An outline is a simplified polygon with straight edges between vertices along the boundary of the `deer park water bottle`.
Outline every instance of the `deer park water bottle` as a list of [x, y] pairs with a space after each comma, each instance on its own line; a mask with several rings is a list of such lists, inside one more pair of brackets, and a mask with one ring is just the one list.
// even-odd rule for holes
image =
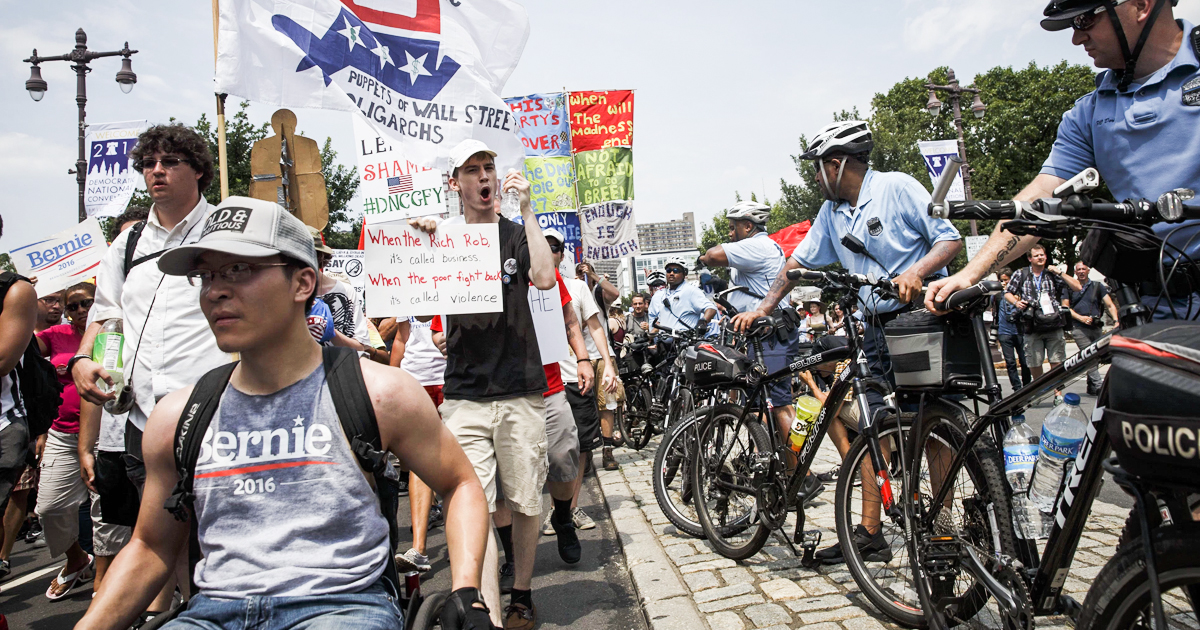
[[[518, 192], [514, 188], [510, 188], [503, 191], [501, 202], [501, 214], [506, 218], [512, 220], [516, 217], [521, 215], [520, 201]], [[510, 173], [516, 172], [515, 169], [510, 169]]]
[[[1014, 415], [1012, 419], [1012, 426], [1004, 437], [1003, 450], [1005, 474], [1012, 489], [1012, 515], [1016, 531], [1023, 538], [1029, 539], [1040, 537], [1040, 514], [1031, 508], [1028, 496], [1029, 485], [1038, 457], [1038, 437], [1026, 423], [1024, 415]], [[1033, 517], [1038, 517], [1036, 522]]]
[[1044, 421], [1040, 440], [1039, 453], [1030, 489], [1030, 499], [1042, 513], [1051, 513], [1063, 480], [1065, 462], [1074, 459], [1078, 452], [1086, 430], [1087, 420], [1080, 406], [1079, 394], [1069, 393], [1064, 396], [1064, 402], [1053, 409]]
[[98, 379], [97, 386], [106, 393], [119, 392], [124, 385], [123, 349], [124, 341], [122, 320], [114, 318], [106, 321], [100, 333], [97, 334], [93, 347], [92, 359], [103, 367], [114, 381], [111, 390], [102, 379]]

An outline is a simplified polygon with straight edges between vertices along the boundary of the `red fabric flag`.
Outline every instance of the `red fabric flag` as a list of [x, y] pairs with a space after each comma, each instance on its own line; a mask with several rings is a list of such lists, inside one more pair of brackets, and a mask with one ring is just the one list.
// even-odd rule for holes
[[811, 228], [811, 221], [804, 221], [782, 229], [775, 233], [768, 236], [781, 246], [786, 256], [790, 257], [795, 249], [803, 240]]

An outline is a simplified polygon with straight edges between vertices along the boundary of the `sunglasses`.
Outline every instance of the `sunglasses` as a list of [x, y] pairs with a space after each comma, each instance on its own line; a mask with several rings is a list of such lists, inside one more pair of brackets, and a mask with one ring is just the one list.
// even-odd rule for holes
[[[1074, 30], [1079, 31], [1086, 31], [1094, 27], [1100, 18], [1098, 16], [1106, 11], [1106, 6], [1101, 6], [1092, 11], [1084, 13], [1075, 17], [1071, 21], [1071, 25]], [[1113, 5], [1115, 7], [1124, 3], [1129, 0], [1116, 0]]]
[[172, 169], [183, 163], [183, 159], [176, 157], [165, 157], [160, 159], [148, 158], [143, 160], [136, 165], [139, 172], [149, 170], [153, 170], [157, 164], [162, 164], [164, 169]]
[[564, 246], [559, 243], [555, 243], [551, 242], [549, 245], [551, 252], [555, 254], [560, 253], [564, 251]]
[[78, 301], [68, 302], [65, 307], [67, 311], [88, 310], [94, 303], [94, 299], [85, 299]]

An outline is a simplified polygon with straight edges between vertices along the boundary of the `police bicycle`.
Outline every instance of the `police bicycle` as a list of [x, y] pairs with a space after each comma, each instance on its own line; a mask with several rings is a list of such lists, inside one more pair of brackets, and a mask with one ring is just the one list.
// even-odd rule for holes
[[[1144, 449], [1139, 436], [1193, 430], [1200, 424], [1200, 327], [1191, 321], [1149, 323], [1151, 312], [1138, 296], [1149, 285], [1186, 321], [1200, 312], [1192, 297], [1200, 285], [1195, 261], [1148, 229], [1151, 224], [1200, 218], [1200, 206], [1185, 205], [1192, 191], [1176, 190], [1163, 195], [1158, 201], [1096, 202], [1083, 195], [1099, 185], [1099, 175], [1091, 168], [1057, 189], [1055, 198], [1026, 203], [1007, 201], [944, 202], [945, 191], [960, 163], [953, 163], [935, 190], [930, 215], [955, 219], [1005, 220], [1009, 232], [1061, 239], [1075, 229], [1090, 228], [1083, 257], [1108, 277], [1118, 304], [1121, 333], [1102, 337], [1014, 394], [1003, 398], [990, 357], [980, 301], [990, 288], [983, 284], [953, 294], [943, 308], [967, 314], [981, 357], [982, 384], [972, 393], [974, 411], [933, 389], [921, 397], [907, 453], [922, 453], [931, 442], [943, 448], [941, 458], [915, 458], [907, 464], [908, 488], [902, 504], [916, 589], [926, 624], [939, 630], [963, 623], [994, 625], [1013, 630], [1032, 628], [1035, 615], [1067, 614], [1085, 629], [1194, 627], [1200, 598], [1200, 523], [1193, 522], [1190, 498], [1200, 491], [1194, 464], [1174, 448]], [[1016, 415], [1104, 361], [1112, 364], [1076, 458], [1067, 461], [1044, 548], [1011, 519], [1012, 493], [997, 449]], [[1062, 591], [1105, 470], [1137, 501], [1115, 556], [1098, 572], [1082, 606]], [[994, 619], [978, 615], [989, 598], [995, 601]], [[924, 413], [924, 409], [944, 409], [947, 413]], [[1120, 458], [1107, 458], [1115, 447]]]

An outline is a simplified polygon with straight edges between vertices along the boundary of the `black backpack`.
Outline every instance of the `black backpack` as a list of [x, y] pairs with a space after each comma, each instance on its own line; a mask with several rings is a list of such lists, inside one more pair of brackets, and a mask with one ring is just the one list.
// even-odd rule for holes
[[[46, 434], [57, 417], [62, 400], [61, 394], [64, 388], [63, 384], [59, 381], [55, 367], [41, 355], [36, 339], [32, 334], [21, 361], [13, 371], [19, 385], [20, 401], [24, 409], [30, 437]], [[13, 272], [0, 272], [0, 311], [9, 288], [17, 281], [29, 281]]]
[[[322, 350], [324, 368], [332, 400], [344, 432], [361, 467], [373, 474], [380, 509], [387, 521], [389, 530], [389, 554], [384, 573], [396, 590], [401, 584], [394, 558], [398, 541], [397, 512], [399, 505], [399, 482], [382, 447], [376, 416], [365, 385], [357, 354], [349, 348], [325, 346]], [[180, 479], [164, 506], [177, 520], [190, 522], [189, 573], [193, 594], [198, 592], [194, 580], [196, 565], [201, 557], [194, 507], [193, 489], [195, 468], [203, 439], [237, 362], [208, 371], [196, 384], [180, 418], [175, 435], [174, 461]]]

